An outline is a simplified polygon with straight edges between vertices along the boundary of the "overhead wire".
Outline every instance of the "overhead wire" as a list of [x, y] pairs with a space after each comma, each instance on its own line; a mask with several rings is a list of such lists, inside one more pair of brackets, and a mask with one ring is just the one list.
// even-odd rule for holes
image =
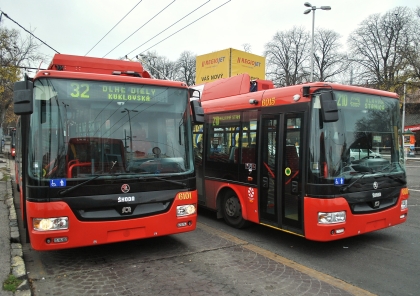
[[164, 8], [156, 14], [150, 19], [135, 31], [125, 39], [116, 46], [106, 54], [102, 57], [104, 58], [105, 57], [114, 50], [127, 40], [130, 38], [137, 32], [151, 21], [161, 13], [165, 10], [177, 0], [174, 0], [170, 3]]
[[116, 24], [96, 43], [85, 55], [85, 56], [91, 52], [107, 35], [117, 26], [138, 6], [142, 1], [143, 0], [140, 0], [124, 17]]
[[3, 15], [20, 27], [25, 31], [41, 42], [49, 48], [56, 52], [56, 53], [60, 53], [59, 52], [50, 46], [42, 40], [37, 37], [31, 32], [26, 29], [21, 25], [17, 22], [11, 18], [3, 11], [1, 11], [2, 16]]
[[208, 1], [204, 3], [187, 14], [180, 19], [175, 22], [157, 34], [148, 40], [146, 41], [142, 44], [131, 51], [127, 54], [124, 56], [127, 56], [142, 46], [155, 38], [173, 26], [182, 20], [196, 11], [200, 8], [204, 6], [206, 4], [210, 2], [210, 0], [208, 0]]
[[229, 0], [227, 1], [209, 12], [206, 14], [197, 19], [180, 29], [162, 40], [155, 44], [143, 51], [138, 54], [140, 55], [150, 49], [161, 43], [167, 39], [178, 33], [189, 26], [201, 19], [218, 9], [226, 4], [232, 0]]

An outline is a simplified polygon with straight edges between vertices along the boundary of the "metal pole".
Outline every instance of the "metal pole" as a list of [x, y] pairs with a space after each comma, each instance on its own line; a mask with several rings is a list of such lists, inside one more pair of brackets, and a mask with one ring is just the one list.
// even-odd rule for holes
[[404, 82], [403, 99], [403, 104], [402, 121], [402, 144], [403, 148], [404, 162], [404, 166], [406, 163], [407, 153], [404, 145], [404, 141], [405, 123], [405, 117], [406, 93], [406, 85]]
[[312, 35], [311, 40], [312, 44], [311, 49], [311, 69], [310, 78], [310, 82], [313, 82], [314, 63], [314, 32], [315, 16], [315, 12], [316, 8], [312, 7], [313, 16], [312, 27]]
[[406, 85], [404, 82], [403, 98], [403, 106], [402, 123], [402, 129], [404, 133], [405, 127], [405, 116], [406, 94]]
[[128, 114], [129, 121], [129, 125], [130, 131], [129, 129], [130, 137], [130, 149], [131, 153], [133, 152], [132, 137], [131, 119], [130, 116], [130, 110], [126, 109]]

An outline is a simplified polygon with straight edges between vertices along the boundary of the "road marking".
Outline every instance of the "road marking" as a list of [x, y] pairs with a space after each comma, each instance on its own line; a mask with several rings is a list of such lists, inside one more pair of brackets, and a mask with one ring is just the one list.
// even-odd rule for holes
[[215, 235], [225, 239], [241, 246], [247, 249], [263, 256], [284, 265], [299, 271], [312, 277], [336, 287], [354, 295], [358, 296], [367, 295], [377, 295], [368, 291], [355, 286], [333, 277], [305, 266], [283, 257], [272, 252], [259, 247], [248, 242], [240, 239], [223, 231], [214, 228], [204, 224], [198, 221], [197, 227], [207, 232]]

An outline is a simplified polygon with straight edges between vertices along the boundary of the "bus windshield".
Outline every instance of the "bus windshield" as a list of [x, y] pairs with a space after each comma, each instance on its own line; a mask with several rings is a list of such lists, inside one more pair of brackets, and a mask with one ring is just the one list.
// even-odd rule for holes
[[401, 142], [400, 129], [401, 125], [399, 117], [399, 101], [396, 99], [367, 94], [339, 91], [334, 91], [339, 111], [339, 120], [335, 122], [323, 122], [320, 115], [320, 106], [319, 95], [314, 95], [312, 107], [309, 162], [310, 160], [309, 179], [311, 183], [339, 183], [356, 175], [370, 175], [399, 174], [404, 172], [404, 168], [401, 163], [402, 152], [400, 150]]
[[34, 178], [46, 179], [61, 178], [90, 178], [94, 176], [138, 176], [192, 173], [193, 168], [191, 146], [191, 124], [188, 108], [188, 89], [151, 85], [79, 80], [41, 78], [34, 82], [34, 111], [31, 117], [29, 145], [29, 175]]

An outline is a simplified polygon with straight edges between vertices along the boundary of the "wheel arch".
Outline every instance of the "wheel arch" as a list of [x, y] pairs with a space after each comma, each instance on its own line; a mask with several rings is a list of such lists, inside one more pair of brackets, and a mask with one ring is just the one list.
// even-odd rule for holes
[[[222, 187], [218, 189], [220, 190], [217, 193], [216, 205], [217, 217], [219, 219], [223, 218], [222, 207], [222, 202], [225, 195], [230, 191], [234, 193], [238, 198], [240, 202], [241, 208], [244, 209], [245, 202], [244, 198], [236, 188], [230, 184], [226, 184]], [[243, 219], [248, 220], [247, 217], [247, 212], [243, 210], [242, 211], [242, 215]]]

